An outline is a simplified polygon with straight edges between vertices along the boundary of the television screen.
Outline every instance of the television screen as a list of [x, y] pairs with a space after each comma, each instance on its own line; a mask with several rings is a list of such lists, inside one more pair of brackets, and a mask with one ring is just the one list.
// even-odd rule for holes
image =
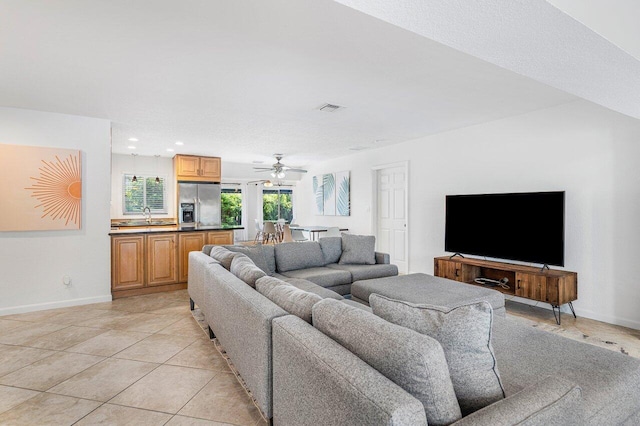
[[449, 252], [476, 255], [527, 262], [564, 266], [564, 191], [554, 192], [518, 193], [472, 195], [446, 195], [445, 251]]

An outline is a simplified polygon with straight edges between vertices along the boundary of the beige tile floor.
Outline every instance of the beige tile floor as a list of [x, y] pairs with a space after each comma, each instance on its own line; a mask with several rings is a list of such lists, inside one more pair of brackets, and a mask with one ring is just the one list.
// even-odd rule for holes
[[190, 312], [187, 292], [182, 291], [119, 299], [112, 302], [0, 317], [0, 425], [95, 425], [99, 424], [118, 425], [266, 425], [259, 413]]
[[[185, 290], [160, 294], [119, 299], [112, 302], [0, 317], [0, 424], [23, 425], [95, 425], [99, 424], [124, 425], [266, 425], [230, 370], [190, 313], [187, 294]], [[592, 343], [640, 357], [640, 331], [563, 314], [561, 328], [556, 326], [552, 311], [508, 301], [507, 310], [510, 317], [577, 339], [588, 339]]]

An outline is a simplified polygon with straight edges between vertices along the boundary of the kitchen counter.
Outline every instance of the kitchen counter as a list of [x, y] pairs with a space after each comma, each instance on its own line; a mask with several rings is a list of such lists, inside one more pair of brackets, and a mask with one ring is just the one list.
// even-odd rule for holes
[[148, 225], [150, 226], [126, 227], [112, 227], [111, 231], [108, 235], [144, 234], [151, 233], [186, 232], [220, 231], [233, 230], [245, 229], [243, 226], [209, 226], [187, 225]]

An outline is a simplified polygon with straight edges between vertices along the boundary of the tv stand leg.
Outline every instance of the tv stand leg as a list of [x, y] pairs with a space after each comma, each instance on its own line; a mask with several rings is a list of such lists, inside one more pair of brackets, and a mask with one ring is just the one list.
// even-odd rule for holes
[[571, 310], [574, 317], [575, 318], [577, 318], [575, 311], [573, 307], [572, 302], [568, 302], [568, 304]]
[[465, 258], [461, 253], [457, 252], [455, 253], [448, 258], [451, 259], [457, 256], [462, 257], [460, 258]]
[[[557, 324], [560, 325], [561, 325], [561, 310], [559, 305], [553, 305], [552, 303], [551, 307], [552, 306], [553, 313]], [[556, 308], [558, 311], [557, 315], [556, 313]]]

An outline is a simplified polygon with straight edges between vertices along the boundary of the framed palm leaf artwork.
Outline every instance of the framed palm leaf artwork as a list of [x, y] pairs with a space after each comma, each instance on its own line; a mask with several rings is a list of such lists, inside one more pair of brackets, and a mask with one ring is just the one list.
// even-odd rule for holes
[[343, 171], [345, 172], [331, 173], [314, 176], [312, 178], [312, 186], [314, 197], [314, 210], [316, 215], [335, 216], [333, 215], [344, 216], [350, 216], [350, 171]]

